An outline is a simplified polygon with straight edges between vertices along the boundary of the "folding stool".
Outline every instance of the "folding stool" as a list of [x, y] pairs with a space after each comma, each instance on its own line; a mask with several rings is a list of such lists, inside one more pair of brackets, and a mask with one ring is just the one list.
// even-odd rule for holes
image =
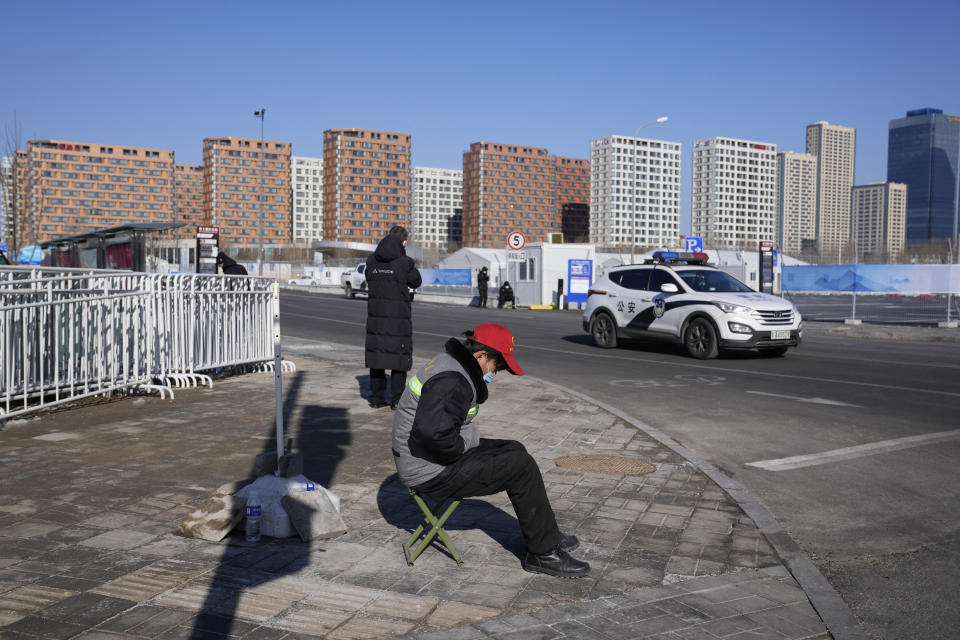
[[[444, 510], [445, 501], [436, 504], [433, 509], [429, 508], [423, 498], [417, 491], [410, 489], [410, 494], [425, 516], [423, 521], [402, 546], [407, 563], [412, 566], [415, 561], [430, 544], [435, 537], [439, 536], [446, 550], [459, 566], [464, 565], [454, 544], [447, 533], [443, 528], [444, 524], [462, 502], [462, 498], [453, 498]], [[443, 511], [442, 515], [438, 516]]]

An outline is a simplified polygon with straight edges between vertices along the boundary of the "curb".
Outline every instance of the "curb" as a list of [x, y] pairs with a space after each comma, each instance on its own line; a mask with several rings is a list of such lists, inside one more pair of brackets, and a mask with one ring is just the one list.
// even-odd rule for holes
[[755, 523], [806, 595], [831, 634], [837, 640], [871, 640], [869, 636], [861, 629], [853, 613], [837, 592], [822, 575], [806, 554], [782, 527], [766, 508], [735, 482], [710, 463], [706, 462], [662, 432], [616, 408], [582, 393], [558, 384], [530, 376], [535, 380], [562, 390], [571, 395], [598, 406], [630, 424], [681, 456], [706, 475], [734, 500], [738, 505]]

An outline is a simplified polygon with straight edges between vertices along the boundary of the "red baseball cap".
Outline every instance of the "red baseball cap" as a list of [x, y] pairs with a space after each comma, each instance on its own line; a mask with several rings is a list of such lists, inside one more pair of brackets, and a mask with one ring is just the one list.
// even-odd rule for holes
[[496, 350], [500, 352], [510, 373], [516, 375], [524, 375], [524, 372], [515, 359], [513, 354], [514, 350], [515, 338], [507, 328], [495, 323], [486, 323], [477, 326], [474, 330], [473, 339], [477, 342]]

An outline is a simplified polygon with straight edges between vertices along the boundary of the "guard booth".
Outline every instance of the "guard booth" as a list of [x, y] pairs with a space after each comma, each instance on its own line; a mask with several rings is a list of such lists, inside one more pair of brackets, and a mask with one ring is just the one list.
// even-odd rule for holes
[[556, 305], [559, 309], [567, 306], [567, 293], [572, 292], [577, 298], [581, 292], [580, 283], [587, 277], [586, 287], [589, 287], [589, 280], [596, 257], [595, 245], [574, 243], [568, 244], [556, 243], [532, 243], [524, 245], [521, 250], [507, 250], [507, 275], [506, 280], [510, 282], [519, 306], [542, 305]]

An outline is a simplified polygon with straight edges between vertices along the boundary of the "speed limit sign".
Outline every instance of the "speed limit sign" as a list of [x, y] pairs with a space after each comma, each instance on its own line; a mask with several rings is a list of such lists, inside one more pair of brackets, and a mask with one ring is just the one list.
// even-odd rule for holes
[[521, 250], [525, 245], [525, 237], [522, 232], [517, 231], [509, 233], [507, 240], [507, 248], [513, 250]]

